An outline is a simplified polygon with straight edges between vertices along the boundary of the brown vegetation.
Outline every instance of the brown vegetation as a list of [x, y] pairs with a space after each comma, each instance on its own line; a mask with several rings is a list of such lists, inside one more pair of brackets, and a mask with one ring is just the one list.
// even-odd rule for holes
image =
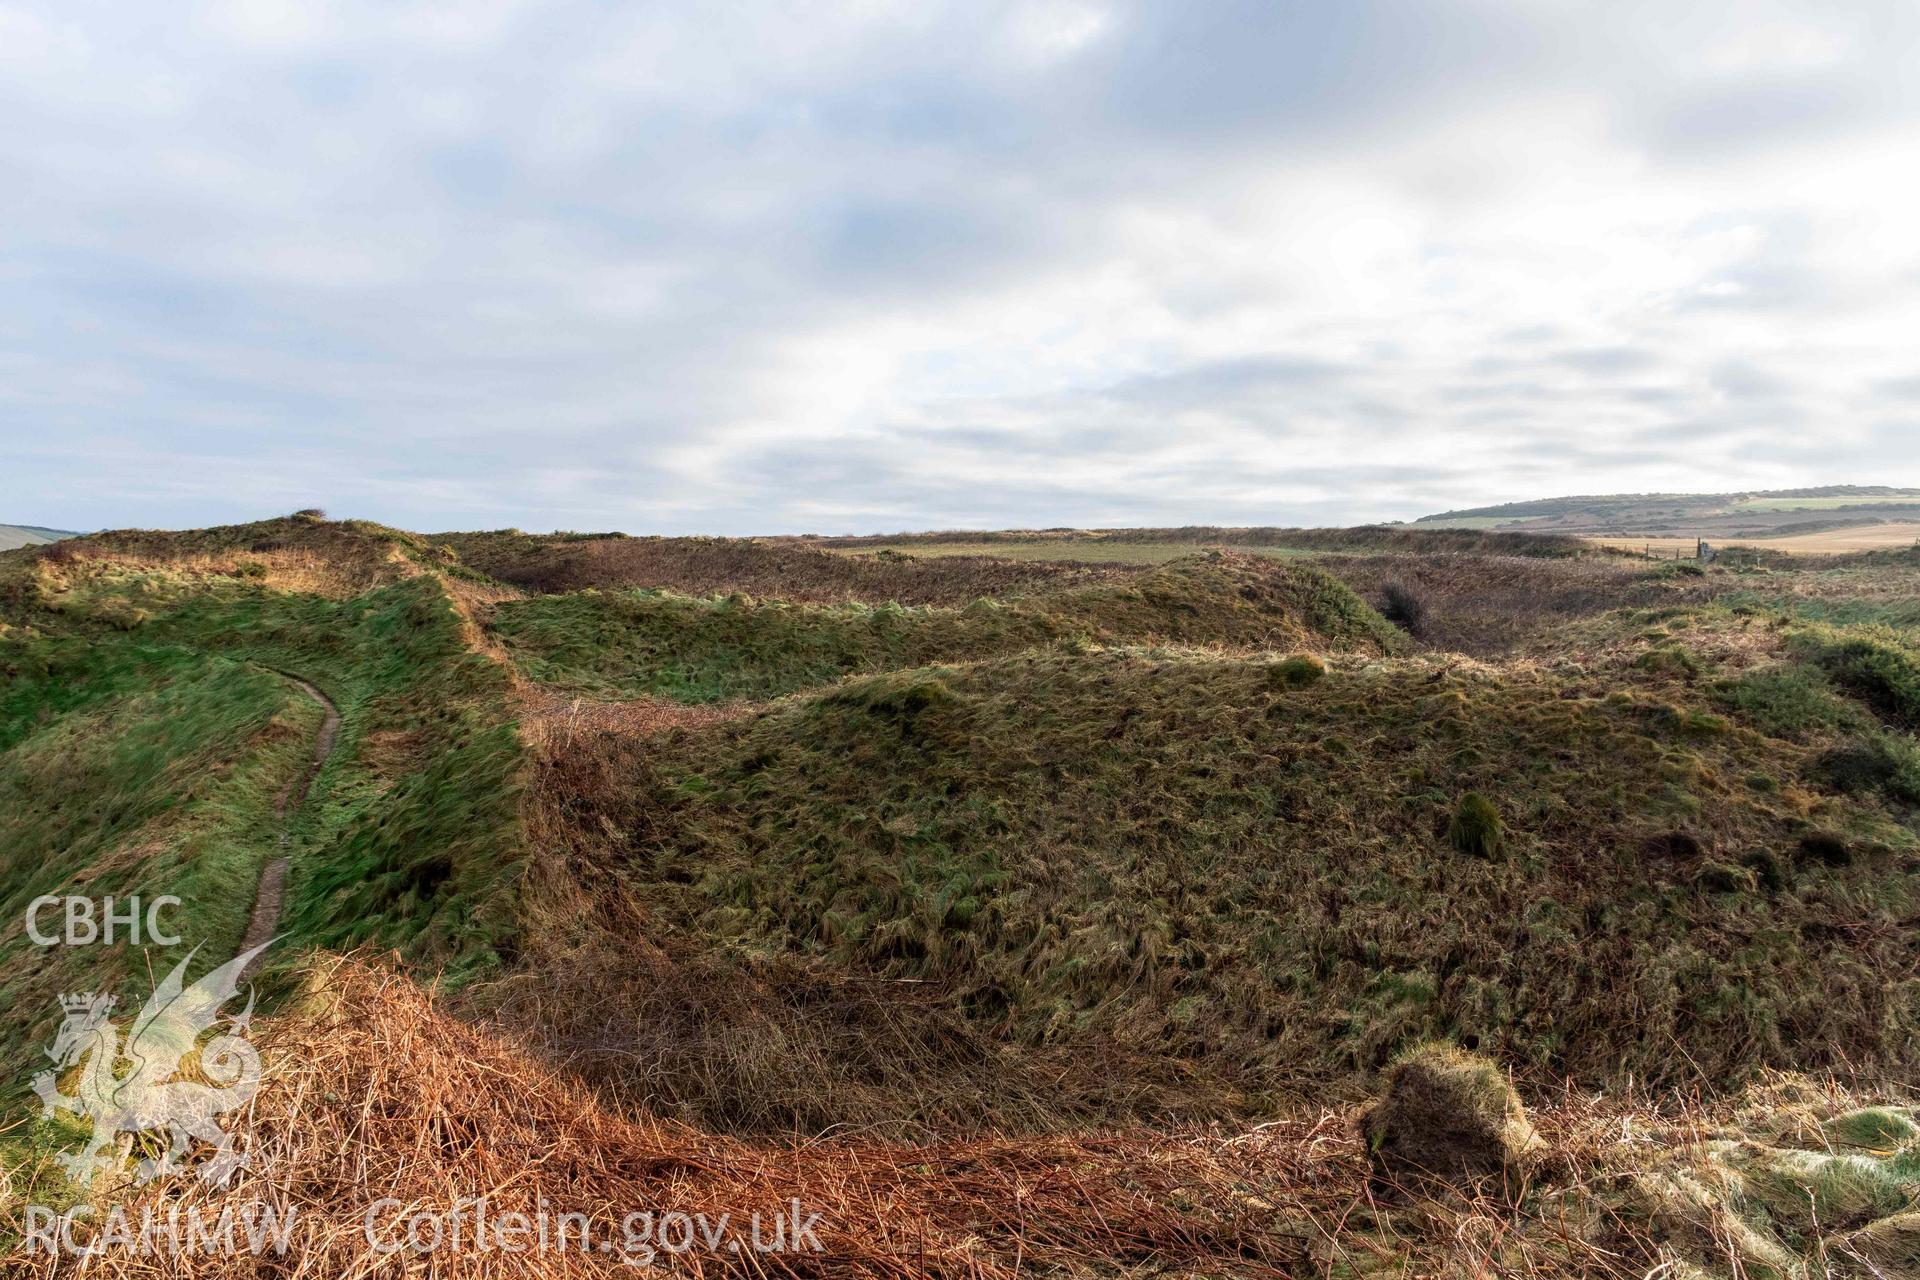
[[[492, 1029], [450, 1016], [408, 979], [353, 958], [314, 964], [298, 1009], [256, 1033], [274, 1070], [251, 1108], [248, 1170], [224, 1193], [190, 1181], [122, 1192], [129, 1219], [258, 1202], [292, 1218], [286, 1256], [101, 1248], [86, 1273], [109, 1280], [230, 1280], [289, 1276], [594, 1277], [632, 1274], [636, 1258], [698, 1276], [918, 1278], [1165, 1275], [1243, 1277], [1405, 1275], [1640, 1277], [1655, 1272], [1797, 1275], [1814, 1258], [1838, 1268], [1897, 1258], [1909, 1235], [1899, 1163], [1847, 1155], [1856, 1132], [1912, 1124], [1905, 1110], [1863, 1111], [1841, 1092], [1783, 1079], [1713, 1112], [1684, 1106], [1665, 1119], [1622, 1101], [1554, 1094], [1526, 1122], [1499, 1081], [1508, 1153], [1538, 1173], [1530, 1193], [1494, 1177], [1448, 1189], [1380, 1165], [1348, 1113], [1324, 1108], [1251, 1126], [897, 1142], [851, 1132], [753, 1144], [643, 1115], [624, 1114]], [[628, 1215], [700, 1214], [716, 1235], [670, 1235], [684, 1250], [651, 1258], [624, 1250], [658, 1240]], [[752, 1251], [752, 1217], [806, 1225], [777, 1252]], [[69, 1265], [15, 1243], [8, 1275], [64, 1275]], [[515, 1213], [556, 1224], [542, 1250], [534, 1233], [498, 1234]], [[45, 1199], [50, 1167], [18, 1170], [16, 1193]], [[408, 1221], [427, 1214], [413, 1238], [442, 1244], [424, 1255], [407, 1248]], [[465, 1247], [448, 1245], [446, 1224], [464, 1211]], [[493, 1247], [475, 1247], [481, 1196]], [[1729, 1123], [1763, 1140], [1726, 1143]], [[78, 1243], [99, 1228], [82, 1220]]]
[[798, 603], [895, 602], [906, 604], [962, 604], [981, 597], [1017, 595], [1040, 588], [1119, 580], [1130, 572], [1125, 567], [1032, 563], [958, 557], [921, 562], [905, 557], [844, 557], [793, 541], [711, 538], [533, 535], [511, 532], [436, 536], [457, 549], [464, 563], [497, 579], [540, 593], [656, 586], [696, 597], [734, 592]]
[[1409, 554], [1488, 554], [1557, 557], [1591, 554], [1591, 547], [1579, 538], [1561, 535], [1393, 525], [1372, 525], [1347, 528], [1251, 527], [1192, 526], [1160, 529], [956, 531], [797, 540], [810, 545], [838, 548], [937, 546], [944, 543], [1016, 544], [1058, 546], [1060, 560], [1073, 560], [1076, 548], [1106, 544], [1190, 544], [1195, 546], [1258, 547], [1350, 552], [1367, 551]]
[[1337, 556], [1314, 561], [1396, 620], [1389, 596], [1395, 589], [1419, 604], [1418, 623], [1408, 631], [1429, 648], [1490, 657], [1512, 652], [1554, 624], [1618, 608], [1657, 601], [1669, 594], [1666, 584], [1650, 576], [1648, 563], [1615, 557], [1549, 558], [1475, 553], [1426, 556]]

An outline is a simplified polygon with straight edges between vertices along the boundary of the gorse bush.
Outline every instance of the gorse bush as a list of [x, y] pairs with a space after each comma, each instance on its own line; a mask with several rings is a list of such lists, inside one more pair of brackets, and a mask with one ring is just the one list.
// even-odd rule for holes
[[1718, 702], [1764, 732], [1778, 737], [1799, 738], [1815, 732], [1830, 732], [1862, 725], [1866, 720], [1859, 708], [1838, 693], [1823, 669], [1802, 663], [1787, 663], [1750, 671], [1716, 685], [1712, 693]]
[[1920, 728], [1920, 657], [1902, 635], [1887, 627], [1867, 626], [1844, 632], [1828, 627], [1807, 633], [1818, 661], [1839, 686], [1868, 704], [1874, 711], [1888, 721], [1908, 729]]

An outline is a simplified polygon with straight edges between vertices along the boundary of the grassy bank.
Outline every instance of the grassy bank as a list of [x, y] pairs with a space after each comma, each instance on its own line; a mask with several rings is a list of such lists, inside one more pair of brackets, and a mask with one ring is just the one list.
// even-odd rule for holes
[[799, 605], [735, 595], [700, 600], [661, 591], [589, 592], [505, 602], [491, 610], [490, 625], [526, 674], [537, 680], [604, 696], [658, 695], [689, 702], [774, 698], [859, 673], [989, 658], [1039, 646], [1158, 642], [1189, 645], [1393, 652], [1406, 639], [1336, 579], [1316, 569], [1212, 552], [1188, 557], [1126, 581], [1053, 590], [1003, 601], [980, 599], [961, 607], [883, 604]]
[[[681, 930], [755, 952], [826, 956], [856, 971], [931, 982], [969, 1016], [1031, 1044], [1088, 1031], [1169, 1056], [1232, 1062], [1255, 1091], [1368, 1072], [1409, 1037], [1449, 1036], [1522, 1064], [1594, 1081], [1724, 1084], [1760, 1066], [1908, 1062], [1920, 1030], [1912, 936], [1895, 923], [1920, 909], [1919, 844], [1878, 792], [1832, 787], [1815, 750], [1731, 720], [1651, 663], [1595, 674], [1451, 672], [1432, 662], [1283, 662], [1125, 649], [893, 673], [655, 747], [634, 782], [664, 817], [630, 846], [631, 876]], [[1461, 834], [1469, 794], [1491, 811], [1498, 838]]]

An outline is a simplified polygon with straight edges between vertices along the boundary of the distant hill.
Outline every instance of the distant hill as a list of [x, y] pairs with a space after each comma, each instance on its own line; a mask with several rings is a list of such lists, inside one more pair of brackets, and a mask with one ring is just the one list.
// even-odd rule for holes
[[44, 544], [79, 535], [74, 532], [33, 526], [0, 524], [0, 550], [9, 550], [24, 546]]
[[1450, 511], [1419, 518], [1415, 526], [1577, 534], [1653, 535], [1680, 534], [1725, 537], [1783, 535], [1898, 521], [1920, 522], [1920, 488], [1839, 485], [1809, 488], [1708, 494], [1658, 493], [1566, 496]]

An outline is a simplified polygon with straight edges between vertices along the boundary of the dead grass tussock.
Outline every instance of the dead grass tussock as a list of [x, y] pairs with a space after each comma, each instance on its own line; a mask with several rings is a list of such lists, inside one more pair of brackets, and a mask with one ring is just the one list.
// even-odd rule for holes
[[521, 707], [521, 732], [532, 746], [555, 753], [566, 753], [578, 738], [606, 733], [642, 738], [678, 729], [699, 729], [754, 713], [754, 704], [688, 705], [650, 697], [616, 700], [571, 697], [549, 688], [524, 682], [515, 691]]

